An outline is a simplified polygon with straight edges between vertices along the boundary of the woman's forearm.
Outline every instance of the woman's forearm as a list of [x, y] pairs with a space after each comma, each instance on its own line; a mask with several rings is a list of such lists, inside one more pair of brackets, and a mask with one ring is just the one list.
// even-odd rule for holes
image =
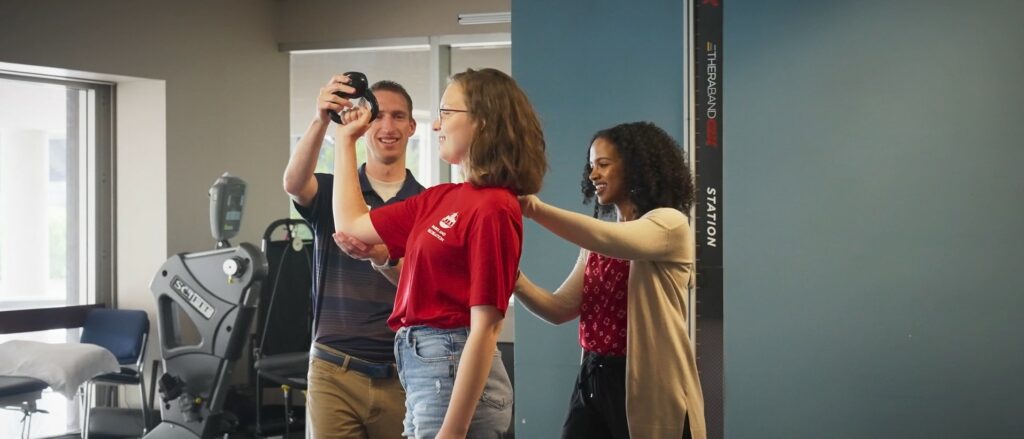
[[333, 211], [336, 230], [345, 233], [370, 244], [359, 235], [353, 234], [351, 230], [356, 220], [360, 215], [367, 214], [368, 210], [361, 194], [356, 164], [355, 149], [354, 141], [350, 139], [340, 139], [335, 149], [335, 160], [333, 198]]
[[[575, 212], [559, 208], [545, 203], [533, 196], [527, 209], [524, 209], [524, 214], [556, 235], [583, 248], [615, 258], [635, 260], [651, 260], [664, 256], [671, 242], [670, 228], [678, 225], [669, 225], [646, 218], [622, 222], [610, 222], [597, 219]], [[685, 216], [679, 216], [685, 223]]]
[[[553, 324], [561, 324], [575, 319], [579, 314], [579, 303], [566, 296], [551, 293], [533, 283], [525, 275], [521, 273], [514, 290], [517, 301], [533, 314], [546, 321]], [[580, 296], [576, 294], [574, 298]]]
[[356, 164], [355, 147], [355, 140], [342, 136], [337, 136], [338, 142], [335, 149], [335, 166], [333, 196], [333, 212], [336, 231], [342, 232], [368, 244], [381, 244], [382, 240], [374, 228], [369, 216], [369, 210], [362, 195]]

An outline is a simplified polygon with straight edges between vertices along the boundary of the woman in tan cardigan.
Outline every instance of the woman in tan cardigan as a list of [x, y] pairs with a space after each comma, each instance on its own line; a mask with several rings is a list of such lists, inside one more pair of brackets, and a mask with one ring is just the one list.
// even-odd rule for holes
[[[535, 285], [523, 274], [517, 280], [515, 294], [522, 305], [541, 318], [557, 325], [580, 317], [579, 342], [585, 351], [561, 437], [565, 438], [706, 438], [702, 393], [697, 372], [693, 345], [687, 329], [688, 292], [694, 283], [694, 240], [686, 215], [693, 201], [693, 182], [679, 146], [666, 132], [648, 122], [621, 124], [599, 132], [593, 137], [581, 186], [586, 204], [596, 198], [594, 218], [545, 204], [535, 196], [520, 197], [523, 214], [559, 236], [581, 247], [575, 267], [560, 287], [551, 293]], [[615, 222], [596, 219], [614, 214]]]

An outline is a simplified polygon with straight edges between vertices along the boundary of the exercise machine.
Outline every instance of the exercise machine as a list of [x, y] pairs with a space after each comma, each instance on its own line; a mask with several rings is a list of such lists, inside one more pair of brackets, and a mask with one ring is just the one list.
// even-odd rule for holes
[[212, 233], [217, 245], [217, 250], [173, 255], [163, 264], [153, 278], [149, 288], [156, 298], [160, 348], [164, 371], [158, 382], [162, 422], [143, 437], [147, 439], [183, 439], [220, 437], [238, 430], [238, 417], [224, 409], [232, 373], [246, 346], [255, 315], [261, 286], [268, 273], [267, 261], [260, 249], [247, 242], [234, 247], [229, 242], [239, 231], [245, 199], [245, 182], [226, 173], [210, 189], [210, 212]]

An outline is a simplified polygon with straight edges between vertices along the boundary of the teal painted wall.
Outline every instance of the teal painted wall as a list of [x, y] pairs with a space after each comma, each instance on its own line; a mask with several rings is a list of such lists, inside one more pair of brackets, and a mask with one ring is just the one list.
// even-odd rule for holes
[[732, 438], [1024, 438], [1024, 321], [1023, 234], [1024, 180], [1020, 168], [1024, 160], [1024, 2], [890, 1], [833, 2], [785, 0], [766, 2], [725, 1], [725, 138], [726, 436]]
[[[948, 0], [832, 2], [785, 0], [763, 2], [725, 1], [724, 88], [726, 311], [726, 436], [730, 438], [845, 438], [1024, 437], [1024, 317], [1024, 255], [1024, 177], [1019, 169], [1024, 158], [1024, 3], [1014, 1], [956, 2]], [[584, 211], [577, 190], [587, 142], [594, 130], [625, 120], [651, 119], [679, 137], [683, 134], [682, 3], [549, 2], [513, 1], [513, 74], [527, 90], [544, 119], [552, 167], [542, 196], [555, 204]], [[517, 437], [557, 437], [578, 360], [574, 326], [552, 328], [525, 312], [517, 313]], [[532, 224], [528, 225], [523, 269], [547, 288], [557, 287], [571, 266], [575, 250]]]
[[[651, 1], [640, 4], [617, 1], [558, 1], [516, 0], [512, 2], [512, 74], [527, 93], [541, 117], [546, 135], [550, 168], [541, 197], [558, 206], [590, 214], [592, 207], [581, 204], [580, 183], [591, 137], [596, 131], [627, 121], [650, 120], [681, 140], [684, 132], [683, 3], [678, 1]], [[516, 435], [520, 438], [558, 438], [580, 359], [576, 322], [553, 327], [521, 308], [516, 311]], [[527, 220], [522, 269], [540, 285], [552, 290], [558, 287], [572, 269], [578, 250]]]

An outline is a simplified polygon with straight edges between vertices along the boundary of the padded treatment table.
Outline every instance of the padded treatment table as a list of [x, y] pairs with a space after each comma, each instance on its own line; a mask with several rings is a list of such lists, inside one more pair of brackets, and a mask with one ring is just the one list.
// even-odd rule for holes
[[48, 387], [48, 384], [40, 380], [32, 378], [24, 377], [0, 376], [0, 406], [7, 407], [11, 407], [22, 406], [26, 404], [32, 405], [34, 410], [34, 404], [41, 396], [41, 392]]
[[20, 410], [26, 416], [23, 420], [22, 434], [23, 438], [29, 435], [31, 427], [31, 415], [38, 411], [36, 405], [36, 401], [41, 398], [42, 391], [50, 386], [46, 382], [33, 378], [9, 376], [0, 376], [0, 408], [8, 408]]

